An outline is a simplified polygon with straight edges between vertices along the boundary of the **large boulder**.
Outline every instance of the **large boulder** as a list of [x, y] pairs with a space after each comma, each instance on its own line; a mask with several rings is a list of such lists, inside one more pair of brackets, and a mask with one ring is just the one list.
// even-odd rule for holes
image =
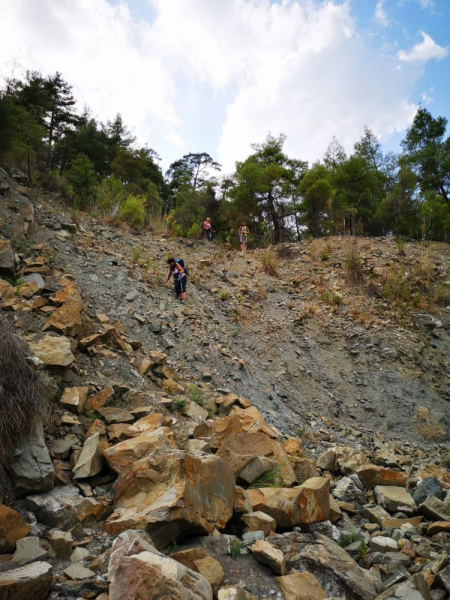
[[310, 573], [303, 572], [305, 573], [295, 573], [281, 577], [277, 579], [284, 600], [325, 600], [328, 596], [324, 591], [315, 577]]
[[30, 343], [30, 347], [36, 357], [40, 359], [45, 365], [59, 367], [66, 367], [72, 364], [75, 358], [71, 350], [71, 343], [68, 337], [60, 336], [54, 336], [50, 334], [46, 334], [44, 338], [36, 342]]
[[30, 527], [25, 522], [19, 513], [15, 510], [0, 503], [0, 554], [12, 552], [14, 551], [17, 541], [26, 536], [30, 531]]
[[105, 450], [104, 456], [110, 468], [124, 477], [134, 462], [140, 459], [155, 453], [164, 453], [175, 449], [177, 445], [174, 433], [167, 427], [163, 427], [119, 443]]
[[0, 598], [7, 600], [45, 600], [49, 594], [53, 576], [53, 567], [49, 563], [42, 561], [38, 561], [0, 574]]
[[434, 477], [427, 477], [419, 483], [413, 494], [413, 498], [417, 505], [422, 503], [430, 496], [436, 497], [440, 500], [444, 500], [445, 494], [442, 485], [438, 479]]
[[38, 423], [32, 433], [14, 450], [14, 460], [10, 468], [10, 476], [16, 492], [19, 496], [34, 493], [46, 492], [54, 486], [55, 473], [49, 453], [45, 443], [44, 433], [42, 423]]
[[446, 521], [450, 522], [450, 505], [435, 497], [429, 496], [419, 507], [421, 513], [431, 520], [440, 521]]
[[[172, 423], [172, 418], [160, 413], [153, 413], [139, 418], [139, 419], [127, 428], [126, 433], [126, 437], [134, 437], [139, 436], [145, 433], [150, 433], [157, 429], [170, 426]], [[136, 411], [132, 411], [133, 415]]]
[[269, 566], [273, 571], [279, 575], [284, 575], [286, 566], [286, 560], [282, 551], [274, 547], [267, 541], [258, 539], [250, 548], [255, 558], [260, 562]]
[[313, 574], [329, 597], [343, 597], [349, 600], [373, 600], [377, 595], [375, 583], [372, 579], [370, 573], [359, 566], [344, 549], [324, 535], [315, 532], [317, 544], [305, 546], [299, 553], [291, 558], [291, 565], [296, 570]]
[[406, 507], [410, 509], [415, 509], [416, 505], [411, 495], [403, 487], [391, 486], [376, 486], [374, 489], [375, 495], [380, 506], [391, 513], [401, 510], [401, 507]]
[[406, 484], [406, 478], [405, 474], [394, 470], [371, 464], [366, 464], [357, 471], [357, 474], [366, 489], [373, 489], [377, 486], [393, 486], [404, 487]]
[[288, 529], [295, 526], [328, 520], [330, 511], [329, 490], [329, 480], [325, 478], [315, 477], [308, 480], [303, 485], [290, 488], [263, 488], [247, 490], [246, 494], [253, 511], [261, 511], [269, 515], [276, 520], [277, 528]]
[[205, 550], [198, 548], [194, 548], [185, 550], [170, 554], [170, 558], [179, 562], [193, 571], [197, 572], [204, 576], [206, 580], [210, 583], [214, 593], [216, 594], [224, 578], [224, 572], [220, 563], [208, 554]]
[[231, 435], [220, 447], [216, 454], [218, 456], [232, 468], [233, 472], [237, 475], [256, 457], [266, 457], [278, 465], [280, 474], [285, 484], [289, 485], [296, 481], [296, 475], [287, 455], [282, 445], [270, 438], [264, 433], [241, 433]]
[[15, 277], [15, 257], [14, 252], [9, 241], [1, 236], [0, 237], [0, 274], [10, 277]]
[[110, 581], [109, 600], [122, 600], [126, 598], [130, 600], [155, 600], [165, 597], [175, 600], [212, 600], [213, 595], [211, 585], [201, 574], [190, 569], [183, 564], [163, 555], [138, 535], [133, 535], [129, 532], [125, 532], [113, 543], [108, 571], [108, 577]]
[[115, 535], [127, 529], [142, 529], [147, 531], [157, 547], [163, 548], [182, 534], [199, 533], [210, 533], [216, 528], [223, 528], [232, 516], [235, 492], [235, 478], [230, 468], [215, 455], [191, 455], [181, 451], [173, 451], [163, 454], [155, 454], [137, 461], [132, 464], [128, 473], [117, 481], [115, 487], [115, 510], [104, 526], [110, 534]]
[[43, 523], [50, 527], [56, 527], [66, 531], [78, 523], [83, 523], [87, 525], [94, 523], [103, 519], [111, 512], [111, 508], [107, 505], [92, 498], [86, 498], [80, 495], [78, 489], [72, 486], [64, 486], [53, 489], [45, 494], [28, 496], [25, 501], [26, 508], [34, 512], [39, 522]]

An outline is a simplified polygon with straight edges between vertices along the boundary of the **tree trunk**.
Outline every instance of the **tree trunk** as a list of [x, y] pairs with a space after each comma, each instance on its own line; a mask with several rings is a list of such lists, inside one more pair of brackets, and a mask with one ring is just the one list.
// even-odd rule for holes
[[275, 206], [274, 200], [272, 195], [272, 191], [270, 191], [267, 198], [268, 212], [272, 221], [274, 230], [274, 244], [280, 243], [281, 239], [281, 232], [280, 219]]

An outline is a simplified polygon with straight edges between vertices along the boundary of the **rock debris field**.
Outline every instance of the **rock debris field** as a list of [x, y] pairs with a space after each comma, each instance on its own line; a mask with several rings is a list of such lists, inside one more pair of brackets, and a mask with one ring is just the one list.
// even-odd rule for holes
[[[226, 245], [174, 238], [152, 231], [137, 233], [82, 215], [73, 221], [60, 201], [24, 187], [20, 172], [0, 170], [0, 316], [27, 345], [27, 355], [45, 387], [48, 414], [36, 416], [31, 434], [18, 441], [0, 487], [0, 600], [91, 599], [251, 600], [256, 597], [283, 600], [389, 600], [447, 600], [450, 596], [450, 249], [446, 244], [408, 243], [400, 253], [393, 238], [330, 238], [279, 245], [275, 250], [276, 274], [267, 275], [262, 268], [263, 249], [242, 255]], [[178, 304], [170, 284], [164, 285], [167, 256], [183, 258], [189, 270], [187, 304]], [[349, 279], [348, 258], [352, 243], [358, 250], [358, 281]]]

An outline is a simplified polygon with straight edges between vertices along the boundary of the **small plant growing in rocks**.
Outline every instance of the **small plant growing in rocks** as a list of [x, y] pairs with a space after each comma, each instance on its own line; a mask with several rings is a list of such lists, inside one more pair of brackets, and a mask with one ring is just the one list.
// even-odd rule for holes
[[273, 246], [269, 246], [266, 250], [261, 253], [259, 259], [260, 257], [261, 266], [264, 273], [270, 276], [278, 277], [278, 258]]
[[280, 465], [275, 466], [259, 476], [249, 487], [249, 489], [260, 488], [265, 488], [269, 487], [274, 488], [280, 488], [285, 486], [282, 476]]
[[138, 245], [134, 247], [132, 253], [132, 260], [133, 264], [137, 264], [140, 260], [142, 256], [142, 248]]
[[204, 402], [203, 392], [197, 385], [193, 384], [188, 387], [188, 394], [191, 401], [194, 402], [199, 405], [202, 406]]
[[172, 406], [173, 410], [178, 411], [182, 411], [184, 408], [186, 404], [186, 399], [182, 398], [177, 399], [172, 401]]
[[231, 557], [236, 558], [240, 556], [243, 545], [241, 541], [236, 539], [232, 539], [230, 542], [230, 553]]

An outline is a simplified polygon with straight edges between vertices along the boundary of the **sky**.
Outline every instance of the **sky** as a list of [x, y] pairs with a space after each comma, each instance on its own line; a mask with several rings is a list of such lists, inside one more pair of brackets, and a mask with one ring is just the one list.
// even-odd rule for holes
[[103, 122], [120, 112], [139, 142], [159, 152], [163, 169], [188, 152], [207, 152], [223, 165], [223, 173], [232, 173], [236, 160], [244, 160], [251, 152], [251, 143], [262, 143], [268, 134], [287, 134], [286, 151], [291, 157], [313, 162], [321, 158], [334, 135], [349, 153], [367, 125], [375, 132], [386, 150], [400, 151], [400, 142], [420, 103], [434, 114], [450, 117], [450, 0], [0, 0], [2, 31], [0, 38], [0, 77], [20, 76], [26, 69], [39, 70], [45, 75], [59, 71], [72, 86], [81, 111], [85, 105]]

